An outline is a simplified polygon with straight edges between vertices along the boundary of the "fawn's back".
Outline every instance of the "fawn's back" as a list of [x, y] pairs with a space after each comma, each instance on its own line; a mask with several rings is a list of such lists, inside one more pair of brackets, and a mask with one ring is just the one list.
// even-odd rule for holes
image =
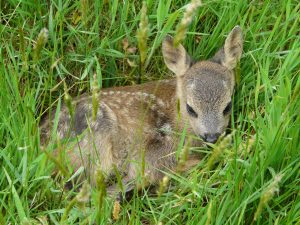
[[[73, 140], [77, 143], [67, 152], [71, 163], [76, 170], [81, 166], [85, 167], [89, 174], [98, 167], [108, 176], [113, 173], [113, 166], [116, 165], [119, 171], [125, 171], [123, 175], [133, 178], [137, 177], [141, 167], [141, 161], [143, 157], [146, 163], [146, 175], [149, 175], [149, 179], [155, 181], [161, 176], [159, 171], [154, 170], [165, 166], [170, 169], [176, 164], [174, 150], [176, 143], [176, 139], [172, 134], [176, 112], [176, 80], [173, 79], [155, 82], [150, 82], [142, 85], [110, 88], [102, 90], [99, 97], [100, 102], [95, 121], [92, 117], [92, 97], [88, 96], [80, 97], [72, 102], [75, 107], [73, 123], [67, 106], [63, 105], [60, 112], [58, 122], [57, 133], [60, 139], [66, 139]], [[47, 122], [42, 125], [42, 135], [48, 137], [50, 132], [48, 123]]]

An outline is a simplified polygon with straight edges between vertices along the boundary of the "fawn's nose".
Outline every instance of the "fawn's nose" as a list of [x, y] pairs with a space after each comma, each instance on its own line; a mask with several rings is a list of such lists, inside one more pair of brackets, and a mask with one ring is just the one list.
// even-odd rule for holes
[[205, 133], [203, 139], [207, 142], [211, 143], [215, 143], [218, 139], [221, 134], [219, 133]]

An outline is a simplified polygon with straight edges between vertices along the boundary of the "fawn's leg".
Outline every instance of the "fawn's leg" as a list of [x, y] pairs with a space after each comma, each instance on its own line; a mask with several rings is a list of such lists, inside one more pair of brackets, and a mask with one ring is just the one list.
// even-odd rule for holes
[[126, 200], [129, 194], [134, 190], [136, 186], [134, 180], [133, 181], [131, 177], [126, 176], [121, 179], [121, 184], [117, 183], [116, 183], [112, 185], [107, 188], [107, 192], [108, 196], [112, 197], [121, 202], [125, 199], [123, 198], [124, 196]]

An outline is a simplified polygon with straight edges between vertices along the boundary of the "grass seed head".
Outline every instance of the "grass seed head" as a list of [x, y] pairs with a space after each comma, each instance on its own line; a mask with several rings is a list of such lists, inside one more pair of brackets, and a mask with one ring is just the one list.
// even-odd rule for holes
[[30, 220], [29, 219], [25, 217], [25, 219], [24, 217], [21, 223], [23, 225], [31, 225], [32, 224]]
[[60, 221], [60, 223], [61, 225], [65, 225], [69, 224], [67, 221], [69, 215], [73, 207], [77, 205], [80, 207], [84, 207], [85, 203], [87, 203], [90, 199], [91, 192], [90, 191], [90, 185], [86, 182], [85, 182], [82, 187], [79, 193], [70, 201], [69, 202], [65, 209]]
[[97, 168], [94, 175], [95, 175], [96, 184], [97, 192], [97, 199], [98, 203], [99, 215], [101, 214], [102, 207], [104, 204], [104, 199], [107, 193], [105, 179], [105, 177], [101, 169], [100, 170], [100, 166], [97, 166]]
[[141, 11], [141, 17], [139, 25], [139, 30], [138, 28], [137, 35], [138, 46], [140, 53], [140, 61], [142, 65], [144, 64], [147, 54], [147, 40], [149, 29], [148, 27], [147, 8], [146, 2], [144, 0], [143, 5]]
[[103, 192], [104, 191], [106, 187], [105, 186], [105, 178], [103, 173], [100, 168], [97, 168], [95, 172], [95, 174], [96, 186], [99, 191], [100, 188]]
[[120, 213], [120, 202], [119, 201], [115, 201], [114, 203], [113, 210], [113, 220], [116, 221], [119, 219]]
[[86, 182], [85, 182], [82, 187], [80, 191], [76, 196], [76, 199], [78, 203], [83, 204], [88, 202], [90, 198], [90, 185]]
[[207, 219], [205, 225], [207, 225], [211, 224], [212, 213], [212, 209], [213, 203], [214, 202], [210, 201], [208, 206], [207, 213]]
[[66, 84], [64, 81], [64, 100], [68, 109], [72, 120], [73, 120], [74, 116], [74, 108], [72, 103], [72, 99], [68, 92], [68, 89]]
[[36, 62], [40, 59], [40, 55], [43, 48], [47, 42], [48, 40], [49, 34], [48, 29], [44, 28], [43, 28], [38, 35], [38, 36], [33, 47], [33, 53], [34, 61]]
[[162, 196], [160, 195], [163, 194], [166, 190], [169, 184], [170, 178], [168, 176], [164, 176], [161, 182], [160, 183], [159, 188], [157, 192], [158, 196]]
[[210, 171], [211, 169], [220, 158], [223, 152], [228, 146], [232, 141], [233, 136], [235, 132], [232, 132], [232, 133], [224, 137], [218, 145], [216, 145], [210, 157], [209, 158], [205, 169], [206, 171]]
[[178, 164], [177, 167], [177, 171], [182, 171], [182, 170], [184, 167], [188, 158], [190, 146], [191, 141], [191, 137], [188, 137], [187, 141], [184, 147], [180, 153], [179, 158]]
[[259, 217], [260, 216], [263, 209], [270, 200], [272, 199], [276, 192], [279, 192], [279, 184], [283, 176], [283, 174], [277, 174], [274, 178], [270, 185], [266, 188], [261, 197], [260, 200], [259, 204], [254, 216], [253, 220], [256, 221]]
[[201, 5], [202, 4], [200, 0], [192, 0], [187, 6], [183, 17], [180, 23], [177, 27], [174, 39], [174, 47], [178, 47], [178, 46], [185, 38], [188, 27], [191, 23], [195, 14], [196, 11]]
[[96, 75], [95, 73], [93, 77], [92, 90], [92, 111], [93, 109], [92, 114], [93, 120], [95, 121], [97, 117], [97, 113], [99, 106], [99, 91], [97, 79]]
[[80, 5], [81, 17], [82, 21], [84, 24], [86, 26], [88, 22], [89, 8], [89, 0], [82, 0], [80, 1]]

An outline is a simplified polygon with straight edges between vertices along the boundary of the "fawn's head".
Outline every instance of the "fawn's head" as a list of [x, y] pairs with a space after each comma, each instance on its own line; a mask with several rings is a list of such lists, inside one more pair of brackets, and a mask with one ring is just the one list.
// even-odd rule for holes
[[243, 42], [241, 27], [236, 26], [229, 34], [223, 47], [216, 53], [214, 57], [206, 61], [193, 62], [191, 58], [181, 44], [176, 49], [173, 44], [173, 39], [168, 35], [163, 42], [162, 49], [165, 63], [170, 70], [176, 74], [177, 80], [177, 94], [180, 101], [180, 111], [184, 119], [188, 121], [195, 134], [202, 137], [205, 141], [213, 143], [217, 141], [218, 138], [224, 131], [228, 125], [230, 116], [232, 102], [232, 97], [235, 82], [233, 70], [238, 62], [242, 54]]

